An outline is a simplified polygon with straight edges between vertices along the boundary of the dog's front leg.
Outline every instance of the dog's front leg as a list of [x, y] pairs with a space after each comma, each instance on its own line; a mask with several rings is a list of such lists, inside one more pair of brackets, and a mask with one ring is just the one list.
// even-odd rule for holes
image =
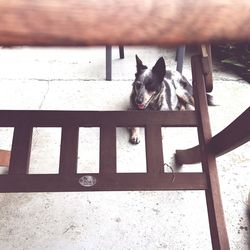
[[129, 141], [133, 144], [139, 144], [140, 142], [140, 128], [136, 127], [132, 127], [134, 128], [130, 128], [130, 137]]

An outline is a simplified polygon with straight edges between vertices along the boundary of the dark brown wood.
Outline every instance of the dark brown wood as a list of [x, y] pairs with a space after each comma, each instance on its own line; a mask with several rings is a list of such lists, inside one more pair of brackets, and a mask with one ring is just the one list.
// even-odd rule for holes
[[188, 164], [193, 164], [201, 162], [200, 151], [200, 145], [198, 145], [196, 146], [188, 149], [180, 150], [176, 150], [176, 152], [175, 156], [176, 160], [179, 165]]
[[[142, 4], [141, 1], [113, 0], [107, 0], [103, 1], [95, 0], [75, 0], [67, 1], [55, 0], [52, 2], [47, 0], [41, 1], [20, 0], [18, 1], [0, 1], [0, 45], [41, 45], [45, 46], [54, 45], [60, 46], [107, 45], [129, 44], [130, 45], [178, 45], [192, 43], [200, 43], [212, 41], [227, 40], [243, 40], [250, 39], [250, 4], [249, 0], [243, 0], [239, 1], [231, 0], [212, 0], [208, 1], [186, 0], [171, 0], [167, 1], [161, 0], [148, 0]], [[185, 21], [180, 23], [180, 18]]]
[[2, 150], [1, 148], [0, 153], [0, 166], [8, 167], [9, 165], [11, 152], [7, 150]]
[[[242, 145], [250, 140], [250, 108], [248, 108], [228, 126], [220, 132], [211, 138], [208, 143], [210, 150], [216, 155], [214, 156], [219, 156], [224, 154]], [[192, 164], [197, 163], [201, 161], [200, 154], [200, 145], [195, 146], [195, 147], [183, 150], [176, 150], [176, 158], [179, 164]]]
[[149, 173], [154, 174], [152, 173], [159, 174], [160, 172], [164, 172], [163, 147], [162, 149], [162, 138], [161, 127], [156, 125], [148, 125], [145, 130], [146, 138], [145, 136], [146, 142], [146, 151], [147, 169], [147, 173]]
[[175, 126], [180, 127], [195, 127], [197, 123], [196, 115], [194, 111], [187, 111], [183, 112], [175, 111], [169, 111], [159, 112], [153, 111], [148, 114], [147, 112], [133, 111], [58, 111], [30, 111], [0, 110], [0, 127], [14, 127], [26, 120], [32, 127], [61, 127], [65, 126], [88, 127], [99, 127], [103, 125], [113, 125], [119, 127], [128, 127], [135, 126], [142, 127], [148, 124], [152, 124], [171, 127]]
[[211, 132], [206, 98], [206, 94], [205, 83], [202, 71], [201, 62], [201, 56], [193, 56], [191, 60], [192, 67], [193, 85], [195, 101], [195, 108], [199, 117], [198, 135], [199, 139], [200, 147], [201, 159], [203, 171], [206, 174], [208, 186], [206, 190], [205, 189], [207, 205], [209, 221], [211, 238], [213, 249], [229, 249], [229, 243], [225, 223], [220, 191], [219, 181], [215, 159], [215, 155], [211, 151], [209, 148], [208, 143], [212, 137]]
[[77, 169], [78, 149], [79, 127], [64, 127], [66, 126], [62, 127], [61, 142], [60, 157], [59, 170], [59, 174], [62, 175], [70, 175], [75, 174], [77, 173]]
[[206, 89], [207, 92], [211, 92], [213, 89], [213, 82], [212, 65], [212, 59], [211, 46], [208, 44], [204, 45], [201, 45], [200, 48], [200, 53], [202, 56], [202, 66], [205, 83]]
[[211, 138], [211, 140], [209, 143], [210, 150], [216, 155], [220, 155], [224, 154], [249, 141], [250, 139], [250, 107], [247, 109], [228, 126], [218, 134]]
[[9, 173], [10, 175], [19, 174], [24, 174], [28, 173], [29, 164], [30, 158], [31, 147], [32, 137], [33, 128], [26, 124], [22, 124], [16, 127], [15, 126], [12, 144], [10, 163], [9, 169]]
[[[157, 175], [152, 175], [144, 173], [117, 173], [99, 174], [88, 173], [84, 174], [79, 174], [67, 176], [61, 176], [57, 174], [43, 174], [21, 175], [0, 175], [0, 188], [1, 192], [57, 192], [80, 191], [127, 191], [170, 190], [202, 190], [207, 188], [206, 176], [202, 173], [176, 173], [174, 182], [172, 182], [173, 178], [172, 173], [164, 173]], [[79, 179], [84, 176], [91, 176], [96, 178], [96, 184], [91, 187], [85, 187], [79, 184]]]
[[112, 126], [102, 126], [100, 129], [100, 172], [101, 174], [106, 173], [115, 173], [116, 171], [116, 127]]

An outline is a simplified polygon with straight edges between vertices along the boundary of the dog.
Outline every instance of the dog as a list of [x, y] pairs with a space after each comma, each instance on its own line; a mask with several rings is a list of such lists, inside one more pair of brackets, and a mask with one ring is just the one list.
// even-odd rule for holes
[[[140, 58], [136, 54], [136, 70], [135, 79], [132, 85], [132, 91], [130, 97], [130, 110], [137, 110], [144, 111], [142, 110], [164, 111], [185, 110], [189, 109], [190, 110], [194, 110], [194, 102], [192, 85], [188, 81], [184, 76], [177, 71], [166, 70], [166, 66], [164, 58], [160, 57], [155, 64], [151, 70], [145, 65], [143, 63]], [[133, 144], [138, 144], [140, 141], [139, 128], [130, 128], [130, 137], [129, 141]]]

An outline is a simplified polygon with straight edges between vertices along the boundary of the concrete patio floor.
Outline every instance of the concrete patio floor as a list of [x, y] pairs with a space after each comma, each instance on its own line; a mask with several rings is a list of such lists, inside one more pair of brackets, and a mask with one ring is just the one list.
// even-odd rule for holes
[[[168, 249], [211, 249], [209, 230], [204, 191], [162, 191], [160, 192], [95, 192], [75, 193], [26, 193], [0, 194], [0, 249], [8, 250], [17, 249], [33, 250], [86, 249], [116, 250], [121, 249], [141, 250]], [[125, 59], [119, 59], [118, 47], [113, 47], [113, 81], [105, 81], [105, 48], [22, 48], [0, 48], [0, 105], [1, 109], [68, 110], [127, 110], [131, 86], [135, 71], [135, 53], [150, 67], [160, 56], [164, 56], [167, 66], [174, 70], [176, 66], [174, 49], [147, 47], [125, 47]], [[244, 250], [250, 249], [250, 223], [247, 211], [247, 196], [250, 189], [250, 142], [217, 159], [223, 204], [231, 249]], [[214, 86], [213, 95], [217, 106], [209, 107], [213, 135], [217, 133], [231, 122], [250, 105], [250, 85], [230, 72], [225, 72], [216, 64], [214, 70]], [[30, 173], [57, 173], [59, 161], [60, 129], [44, 128], [35, 128], [33, 134]], [[128, 132], [126, 128], [117, 128], [117, 172], [145, 172], [146, 168], [144, 138], [137, 147], [128, 143]], [[177, 149], [193, 146], [197, 143], [196, 128], [163, 128], [163, 136], [164, 160], [177, 171], [201, 171], [201, 165], [184, 166], [180, 169], [174, 168], [173, 153]], [[99, 128], [80, 128], [78, 172], [98, 172]], [[13, 129], [0, 128], [0, 149], [10, 149]], [[183, 73], [191, 81], [189, 56], [186, 56]], [[1, 173], [5, 173], [8, 169], [0, 167]]]

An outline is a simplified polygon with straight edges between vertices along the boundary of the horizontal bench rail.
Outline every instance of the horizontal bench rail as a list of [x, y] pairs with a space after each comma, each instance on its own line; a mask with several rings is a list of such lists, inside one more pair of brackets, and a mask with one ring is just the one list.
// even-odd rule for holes
[[[173, 173], [162, 173], [157, 175], [144, 173], [116, 173], [100, 174], [87, 173], [83, 174], [78, 174], [66, 176], [55, 174], [45, 174], [15, 175], [0, 175], [0, 192], [56, 192], [79, 191], [138, 191], [161, 190], [203, 190], [207, 188], [207, 184], [205, 174], [201, 173], [175, 173], [173, 178]], [[82, 178], [86, 177], [86, 185], [80, 184]], [[91, 178], [89, 182], [87, 178]]]
[[178, 112], [180, 111], [159, 112], [155, 111], [144, 112], [138, 111], [28, 111], [0, 110], [0, 127], [14, 127], [24, 122], [30, 126], [37, 127], [62, 127], [66, 125], [82, 127], [96, 127], [104, 125], [113, 125], [117, 127], [142, 126], [146, 126], [146, 124], [157, 124], [161, 126], [176, 127], [193, 127], [197, 126], [197, 122], [196, 113], [193, 111]]

